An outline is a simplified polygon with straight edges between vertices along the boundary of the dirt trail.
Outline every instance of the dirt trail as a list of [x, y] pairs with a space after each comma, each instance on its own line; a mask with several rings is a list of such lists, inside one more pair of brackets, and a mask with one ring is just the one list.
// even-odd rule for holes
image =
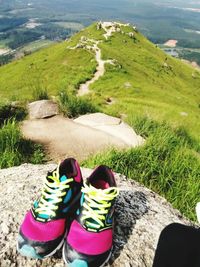
[[98, 46], [98, 43], [99, 45], [100, 41], [91, 40], [94, 42], [93, 46], [93, 50], [95, 53], [95, 58], [98, 64], [97, 67], [96, 71], [92, 79], [87, 81], [86, 83], [80, 85], [80, 87], [78, 91], [78, 96], [82, 96], [87, 94], [89, 93], [89, 89], [90, 85], [94, 83], [96, 81], [102, 76], [104, 75], [105, 71], [105, 65], [106, 63], [110, 64], [114, 64], [115, 63], [111, 60], [102, 60], [101, 55], [101, 50]]
[[[87, 81], [86, 83], [80, 85], [77, 96], [82, 96], [88, 94], [90, 90], [89, 89], [90, 85], [97, 81], [100, 77], [104, 75], [105, 71], [105, 64], [115, 64], [115, 60], [103, 60], [101, 57], [101, 50], [98, 45], [103, 41], [99, 41], [92, 39], [88, 39], [84, 37], [82, 37], [81, 41], [80, 39], [80, 44], [73, 48], [71, 49], [76, 49], [77, 47], [82, 46], [86, 48], [86, 49], [93, 50], [95, 53], [95, 58], [98, 64], [97, 67], [96, 71], [92, 79]], [[121, 30], [121, 26], [127, 26], [130, 24], [123, 24], [115, 22], [101, 22], [96, 26], [101, 28], [106, 32], [103, 35], [106, 40], [110, 37], [111, 37], [114, 32], [120, 32]], [[88, 43], [90, 43], [91, 44], [89, 46]], [[91, 45], [92, 42], [93, 45]]]
[[[95, 58], [97, 62], [97, 68], [95, 73], [92, 79], [88, 80], [87, 82], [80, 85], [77, 95], [82, 96], [88, 94], [90, 90], [89, 89], [90, 85], [97, 81], [100, 77], [104, 75], [105, 71], [105, 64], [111, 64], [115, 65], [116, 61], [117, 60], [103, 60], [101, 57], [101, 50], [98, 45], [103, 41], [91, 39], [84, 36], [83, 35], [80, 39], [79, 43], [74, 47], [67, 47], [70, 49], [74, 49], [83, 48], [90, 51], [92, 50], [95, 54]], [[106, 40], [110, 37], [111, 37], [114, 32], [122, 32], [121, 30], [121, 26], [129, 26], [129, 24], [123, 24], [115, 22], [99, 22], [97, 25], [97, 31], [98, 29], [102, 29], [106, 32], [103, 35]]]

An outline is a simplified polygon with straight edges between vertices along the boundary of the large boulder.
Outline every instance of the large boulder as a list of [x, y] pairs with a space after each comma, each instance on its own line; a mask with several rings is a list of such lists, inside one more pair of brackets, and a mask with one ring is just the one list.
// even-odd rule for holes
[[[162, 229], [167, 225], [173, 222], [180, 222], [186, 224], [190, 223], [181, 216], [178, 211], [173, 209], [171, 205], [163, 198], [132, 180], [128, 180], [120, 174], [116, 174], [117, 183], [121, 191], [116, 203], [116, 220], [113, 252], [108, 266], [117, 267], [151, 267], [159, 235]], [[0, 201], [0, 267], [64, 267], [60, 250], [54, 257], [43, 260], [44, 261], [27, 259], [18, 254], [16, 250], [16, 242], [19, 226], [25, 213], [30, 207], [34, 199], [39, 195], [39, 191], [42, 186], [42, 182], [48, 170], [55, 169], [55, 164], [39, 165], [24, 164], [18, 167], [0, 170], [0, 186], [1, 190]], [[82, 169], [84, 178], [92, 172], [88, 169]]]
[[57, 115], [59, 112], [58, 105], [54, 102], [50, 100], [39, 100], [34, 102], [33, 102], [29, 104], [28, 105], [29, 118], [32, 119], [42, 119], [51, 117]]

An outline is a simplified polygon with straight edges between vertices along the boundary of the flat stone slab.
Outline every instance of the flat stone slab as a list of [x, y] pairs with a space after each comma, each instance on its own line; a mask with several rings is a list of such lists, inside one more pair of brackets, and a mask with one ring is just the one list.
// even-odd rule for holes
[[38, 100], [40, 101], [36, 101], [29, 104], [28, 105], [29, 118], [32, 119], [42, 119], [54, 116], [58, 114], [59, 114], [58, 104], [50, 100]]
[[[185, 220], [177, 210], [173, 209], [171, 205], [163, 198], [132, 180], [128, 180], [123, 176], [119, 174], [115, 174], [118, 185], [120, 189], [120, 193], [117, 199], [116, 204], [114, 239], [113, 252], [111, 258], [107, 267], [151, 267], [153, 262], [155, 251], [160, 233], [164, 227], [173, 222], [177, 222], [185, 224], [191, 224]], [[20, 225], [27, 210], [29, 210], [34, 201], [39, 195], [43, 185], [43, 181], [48, 171], [53, 170], [56, 166], [55, 164], [39, 165], [26, 164], [16, 167], [0, 170], [0, 189], [1, 187], [0, 201], [0, 267], [64, 267], [61, 250], [52, 257], [42, 260], [33, 260], [25, 258], [18, 254], [16, 250], [16, 242]], [[85, 178], [91, 173], [91, 169], [81, 169]]]
[[117, 137], [111, 135], [98, 129], [92, 128], [69, 119], [61, 116], [53, 116], [55, 117], [48, 118], [44, 120], [27, 120], [22, 123], [21, 128], [23, 134], [25, 138], [30, 139], [36, 142], [40, 143], [44, 145], [50, 158], [56, 160], [71, 156], [75, 157], [79, 160], [85, 159], [91, 155], [112, 147], [119, 148], [128, 148], [127, 144], [121, 139]]
[[126, 144], [131, 147], [135, 147], [144, 144], [144, 139], [140, 136], [136, 134], [132, 127], [122, 121], [121, 119], [117, 118], [101, 113], [96, 113], [92, 114], [84, 115], [74, 120], [74, 121], [89, 127], [100, 130], [111, 135], [120, 139]]
[[133, 129], [119, 119], [100, 113], [94, 113], [96, 114], [85, 115], [73, 120], [63, 117], [59, 115], [42, 120], [35, 119], [23, 121], [21, 125], [21, 129], [24, 137], [44, 145], [51, 159], [56, 160], [71, 156], [75, 157], [79, 160], [84, 160], [89, 156], [110, 148], [126, 148], [138, 146], [144, 144], [144, 139], [136, 134]]
[[89, 114], [83, 115], [75, 119], [74, 121], [78, 123], [92, 127], [95, 127], [109, 125], [119, 125], [121, 123], [121, 119], [107, 115], [103, 113], [91, 113], [93, 114]]

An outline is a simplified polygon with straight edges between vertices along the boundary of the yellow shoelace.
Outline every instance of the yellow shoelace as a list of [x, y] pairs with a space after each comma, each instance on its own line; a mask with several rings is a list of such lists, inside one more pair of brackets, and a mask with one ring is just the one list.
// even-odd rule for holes
[[64, 181], [60, 181], [59, 172], [59, 168], [58, 166], [57, 170], [52, 173], [52, 176], [48, 176], [48, 178], [53, 181], [51, 182], [50, 182], [46, 180], [42, 195], [39, 201], [38, 207], [34, 210], [37, 212], [48, 216], [55, 216], [56, 214], [55, 212], [58, 208], [58, 203], [62, 202], [62, 197], [66, 195], [66, 190], [63, 192], [61, 192], [65, 189], [70, 188], [69, 183], [73, 181], [73, 178], [69, 178]]
[[[97, 229], [104, 226], [103, 220], [104, 221], [105, 221], [108, 210], [111, 206], [111, 201], [115, 198], [116, 198], [119, 193], [119, 189], [115, 187], [111, 187], [107, 189], [101, 190], [103, 189], [97, 189], [91, 185], [88, 186], [85, 182], [84, 186], [81, 191], [84, 193], [85, 200], [88, 202], [84, 202], [83, 205], [85, 209], [84, 211], [83, 209], [83, 215], [80, 220], [85, 222], [87, 227], [89, 227]], [[97, 223], [93, 223], [90, 221], [91, 219]]]

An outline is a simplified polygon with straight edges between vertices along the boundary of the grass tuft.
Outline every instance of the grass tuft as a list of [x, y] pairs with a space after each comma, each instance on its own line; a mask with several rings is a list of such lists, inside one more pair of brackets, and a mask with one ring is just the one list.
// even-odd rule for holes
[[15, 166], [25, 162], [28, 162], [36, 164], [42, 163], [44, 160], [44, 153], [41, 146], [36, 144], [31, 141], [27, 140], [24, 140], [22, 136], [18, 125], [16, 121], [11, 119], [5, 122], [0, 130], [0, 168], [5, 168]]
[[74, 96], [72, 93], [69, 93], [65, 91], [61, 91], [59, 94], [59, 102], [60, 108], [64, 115], [70, 118], [73, 118], [84, 114], [97, 112], [98, 110], [95, 106], [91, 104], [87, 98], [82, 98]]
[[26, 108], [22, 106], [18, 106], [16, 105], [14, 106], [10, 103], [0, 103], [0, 124], [1, 126], [4, 122], [6, 120], [15, 118], [16, 121], [20, 121], [24, 119], [26, 117], [27, 113]]
[[32, 98], [33, 96], [33, 100], [37, 101], [38, 100], [48, 100], [49, 98], [48, 92], [47, 89], [37, 88], [36, 87], [33, 91]]

